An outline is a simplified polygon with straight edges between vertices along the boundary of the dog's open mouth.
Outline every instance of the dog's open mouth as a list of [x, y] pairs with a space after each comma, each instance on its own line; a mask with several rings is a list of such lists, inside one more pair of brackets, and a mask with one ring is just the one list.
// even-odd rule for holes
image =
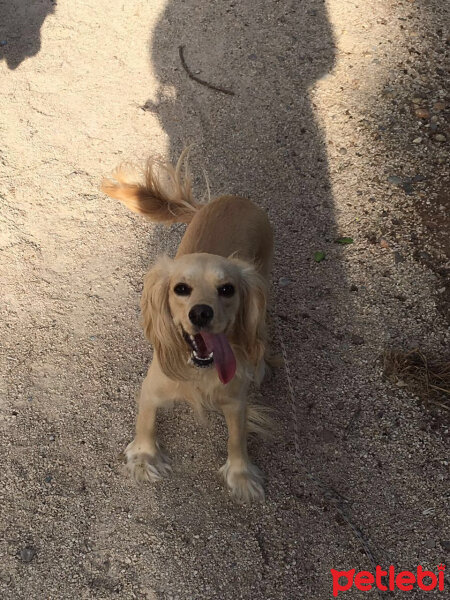
[[184, 337], [188, 344], [192, 348], [191, 357], [192, 363], [196, 366], [201, 368], [211, 366], [214, 362], [213, 352], [209, 352], [203, 339], [201, 334], [191, 335], [183, 331]]
[[183, 335], [191, 350], [191, 355], [190, 360], [195, 367], [205, 368], [214, 364], [217, 371], [220, 381], [224, 384], [228, 383], [234, 377], [236, 370], [236, 360], [233, 352], [225, 334], [214, 334], [203, 331], [192, 336], [183, 330]]

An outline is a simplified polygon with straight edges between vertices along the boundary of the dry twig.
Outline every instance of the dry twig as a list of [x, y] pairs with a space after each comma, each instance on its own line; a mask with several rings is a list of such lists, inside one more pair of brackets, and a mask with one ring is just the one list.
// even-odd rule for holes
[[229, 95], [236, 95], [233, 91], [222, 87], [213, 85], [206, 81], [201, 79], [192, 73], [185, 60], [184, 55], [184, 46], [180, 45], [179, 48], [179, 54], [182, 65], [187, 74], [191, 79], [204, 86], [212, 90], [220, 92]]

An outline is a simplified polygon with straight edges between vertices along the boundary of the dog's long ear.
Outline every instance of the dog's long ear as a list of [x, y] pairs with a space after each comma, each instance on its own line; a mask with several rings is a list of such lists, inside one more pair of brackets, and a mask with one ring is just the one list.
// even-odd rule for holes
[[166, 256], [162, 256], [147, 274], [144, 280], [144, 286], [141, 301], [142, 318], [144, 331], [147, 338], [153, 346], [158, 358], [162, 371], [172, 379], [185, 379], [186, 364], [185, 349], [185, 343], [180, 333], [174, 325], [169, 305], [169, 286], [171, 269], [173, 261]]
[[237, 263], [240, 269], [241, 274], [240, 295], [240, 305], [235, 327], [235, 337], [238, 345], [245, 354], [248, 361], [256, 367], [264, 357], [266, 346], [266, 317], [267, 295], [267, 285], [266, 281], [256, 270], [252, 265], [239, 260], [233, 259], [233, 262]]

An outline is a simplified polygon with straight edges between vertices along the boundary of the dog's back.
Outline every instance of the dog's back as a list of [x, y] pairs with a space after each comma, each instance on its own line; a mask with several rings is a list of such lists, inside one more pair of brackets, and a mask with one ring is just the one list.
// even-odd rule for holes
[[177, 256], [194, 253], [206, 253], [219, 255], [226, 258], [232, 255], [247, 261], [253, 263], [264, 276], [268, 277], [270, 270], [272, 258], [273, 238], [272, 228], [265, 212], [247, 199], [236, 196], [223, 196], [203, 206], [196, 211], [188, 227], [177, 252]]
[[249, 200], [238, 196], [222, 196], [206, 204], [198, 203], [193, 199], [191, 181], [185, 162], [185, 151], [174, 168], [171, 164], [160, 164], [160, 171], [166, 180], [164, 184], [155, 167], [159, 165], [150, 159], [146, 166], [144, 183], [137, 182], [135, 173], [123, 167], [116, 170], [112, 179], [103, 180], [102, 189], [106, 194], [123, 202], [128, 208], [153, 222], [172, 223], [187, 223], [188, 227], [177, 252], [177, 257], [187, 254], [198, 253], [208, 253], [222, 256], [226, 258], [233, 256], [251, 262], [267, 279], [270, 273], [273, 249], [273, 232], [266, 213]]

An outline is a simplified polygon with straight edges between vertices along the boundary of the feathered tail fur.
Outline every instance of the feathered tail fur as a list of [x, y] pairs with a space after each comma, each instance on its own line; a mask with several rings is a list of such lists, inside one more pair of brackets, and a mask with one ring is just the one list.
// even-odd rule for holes
[[187, 164], [188, 147], [182, 153], [175, 167], [168, 163], [161, 163], [149, 158], [144, 169], [144, 182], [139, 182], [136, 169], [128, 165], [122, 165], [114, 171], [111, 178], [104, 179], [101, 186], [102, 191], [110, 197], [120, 200], [132, 211], [142, 215], [152, 222], [170, 223], [189, 223], [195, 214], [202, 206], [193, 199], [191, 178]]

